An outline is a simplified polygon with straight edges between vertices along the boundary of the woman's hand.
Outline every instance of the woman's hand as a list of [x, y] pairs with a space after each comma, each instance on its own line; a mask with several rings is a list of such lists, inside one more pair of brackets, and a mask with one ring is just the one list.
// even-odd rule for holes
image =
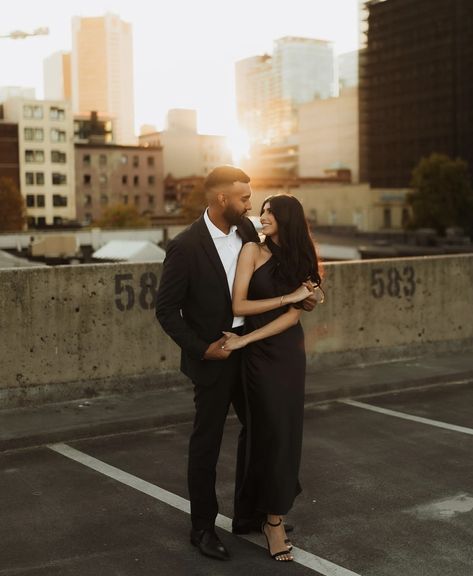
[[247, 345], [247, 341], [245, 336], [239, 336], [233, 333], [229, 332], [222, 332], [228, 338], [222, 346], [222, 349], [227, 352], [227, 351], [231, 351], [243, 348]]
[[313, 293], [314, 289], [313, 284], [309, 281], [307, 281], [303, 283], [302, 282], [301, 286], [291, 293], [284, 297], [284, 302], [294, 304], [303, 301]]

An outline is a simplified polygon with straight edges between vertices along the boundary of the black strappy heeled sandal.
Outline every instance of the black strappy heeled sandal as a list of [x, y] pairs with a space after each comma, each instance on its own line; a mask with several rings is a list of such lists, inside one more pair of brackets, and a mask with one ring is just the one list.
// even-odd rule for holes
[[[261, 530], [265, 537], [267, 542], [267, 546], [269, 554], [273, 559], [277, 561], [284, 562], [293, 561], [294, 557], [290, 555], [292, 549], [292, 545], [288, 548], [283, 551], [280, 551], [273, 554], [271, 552], [270, 546], [269, 539], [264, 529], [266, 525], [273, 527], [277, 527], [282, 524], [282, 518], [278, 523], [274, 524], [266, 520], [262, 524]], [[284, 556], [288, 556], [290, 557], [282, 558]], [[286, 542], [290, 539], [286, 539], [285, 542]]]

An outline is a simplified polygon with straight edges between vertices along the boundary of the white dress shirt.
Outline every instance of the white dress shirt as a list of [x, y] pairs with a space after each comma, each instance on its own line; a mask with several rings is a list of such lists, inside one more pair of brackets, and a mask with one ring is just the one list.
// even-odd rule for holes
[[[226, 274], [230, 293], [231, 296], [235, 277], [237, 262], [242, 245], [241, 237], [238, 235], [236, 226], [232, 226], [228, 234], [226, 234], [213, 224], [209, 218], [207, 209], [204, 214], [204, 219], [218, 253]], [[233, 320], [232, 328], [244, 325], [244, 317], [236, 316]]]

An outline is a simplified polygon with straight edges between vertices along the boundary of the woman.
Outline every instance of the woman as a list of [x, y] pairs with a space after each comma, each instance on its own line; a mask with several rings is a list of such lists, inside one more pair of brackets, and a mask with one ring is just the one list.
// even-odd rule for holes
[[230, 350], [246, 347], [244, 371], [247, 383], [250, 410], [251, 440], [250, 459], [245, 487], [254, 491], [255, 509], [267, 515], [261, 529], [266, 537], [270, 555], [278, 561], [293, 561], [290, 543], [286, 536], [282, 520], [292, 506], [294, 500], [301, 490], [298, 478], [302, 440], [305, 373], [306, 363], [303, 332], [299, 321], [301, 312], [297, 304], [309, 296], [321, 282], [317, 257], [301, 204], [296, 198], [288, 195], [276, 195], [265, 199], [260, 216], [265, 242], [260, 244], [248, 243], [243, 246], [239, 258], [233, 290], [233, 310], [235, 315], [245, 316], [245, 334], [239, 337], [229, 332], [224, 348]]

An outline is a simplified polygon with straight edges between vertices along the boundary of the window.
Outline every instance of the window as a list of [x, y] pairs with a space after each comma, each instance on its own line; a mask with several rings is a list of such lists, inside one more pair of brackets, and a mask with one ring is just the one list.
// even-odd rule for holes
[[135, 186], [139, 186], [139, 176], [135, 175], [133, 178], [133, 185]]
[[153, 167], [155, 164], [155, 158], [153, 156], [149, 156], [148, 158], [147, 156], [147, 164], [149, 167]]
[[25, 179], [26, 185], [34, 185], [34, 173], [32, 172], [26, 172], [25, 177]]
[[134, 203], [137, 207], [140, 203], [140, 197], [139, 195], [135, 195], [134, 198]]
[[52, 173], [52, 184], [55, 185], [65, 185], [67, 182], [67, 177], [65, 174], [57, 173]]
[[55, 150], [51, 150], [51, 162], [54, 163], [66, 163], [66, 153], [64, 152], [59, 151]]
[[389, 208], [384, 208], [383, 213], [383, 224], [384, 228], [391, 228], [391, 209]]
[[42, 128], [33, 128], [29, 127], [31, 128], [24, 128], [24, 139], [27, 141], [43, 141], [44, 137], [44, 132]]
[[63, 130], [61, 130], [54, 128], [50, 130], [51, 141], [56, 142], [65, 142], [66, 140], [66, 132]]
[[83, 177], [83, 184], [86, 186], [90, 186], [91, 184], [91, 175], [89, 174], [84, 174]]
[[138, 167], [139, 165], [139, 157], [137, 156], [133, 156], [133, 167]]
[[90, 195], [85, 195], [84, 198], [84, 206], [91, 206], [92, 204], [92, 196]]
[[100, 185], [105, 186], [107, 184], [108, 180], [107, 175], [103, 174], [102, 173], [99, 177], [99, 179]]
[[82, 158], [82, 164], [85, 166], [90, 166], [91, 164], [91, 158], [90, 154], [84, 154]]
[[24, 105], [23, 108], [23, 117], [25, 118], [29, 118], [42, 119], [43, 117], [43, 110], [42, 106]]
[[122, 175], [122, 184], [127, 185], [128, 181], [128, 176], [126, 175]]
[[56, 225], [61, 225], [63, 223], [63, 219], [60, 217], [55, 216], [54, 218], [53, 216], [53, 224]]
[[124, 204], [128, 204], [128, 195], [123, 195], [123, 202]]
[[155, 202], [155, 199], [153, 195], [148, 195], [148, 204], [149, 206], [153, 206]]
[[103, 193], [100, 197], [100, 201], [101, 205], [107, 205], [108, 203], [108, 196], [104, 194]]
[[128, 162], [128, 157], [124, 154], [122, 154], [120, 160], [122, 164], [126, 165]]
[[43, 117], [43, 107], [41, 106], [33, 106], [33, 117], [36, 119], [42, 119]]
[[41, 186], [45, 184], [45, 180], [44, 173], [42, 172], [37, 172], [36, 174], [35, 172], [36, 185], [40, 185]]
[[65, 110], [62, 108], [55, 107], [51, 107], [50, 110], [50, 119], [53, 120], [65, 120]]
[[38, 217], [37, 220], [37, 226], [40, 227], [45, 227], [46, 225], [46, 218], [44, 217]]
[[30, 163], [44, 163], [44, 151], [40, 150], [25, 150], [25, 162]]
[[155, 183], [155, 176], [148, 176], [148, 185], [154, 185]]
[[40, 207], [45, 207], [45, 196], [43, 195], [37, 195], [36, 198], [37, 202], [37, 206]]
[[26, 196], [26, 203], [27, 207], [34, 207], [35, 205], [35, 196], [30, 194]]
[[67, 207], [67, 198], [68, 197], [55, 194], [54, 196], [53, 194], [53, 206], [56, 207]]
[[102, 166], [106, 166], [107, 164], [107, 156], [103, 154], [102, 153], [99, 157], [99, 165]]

